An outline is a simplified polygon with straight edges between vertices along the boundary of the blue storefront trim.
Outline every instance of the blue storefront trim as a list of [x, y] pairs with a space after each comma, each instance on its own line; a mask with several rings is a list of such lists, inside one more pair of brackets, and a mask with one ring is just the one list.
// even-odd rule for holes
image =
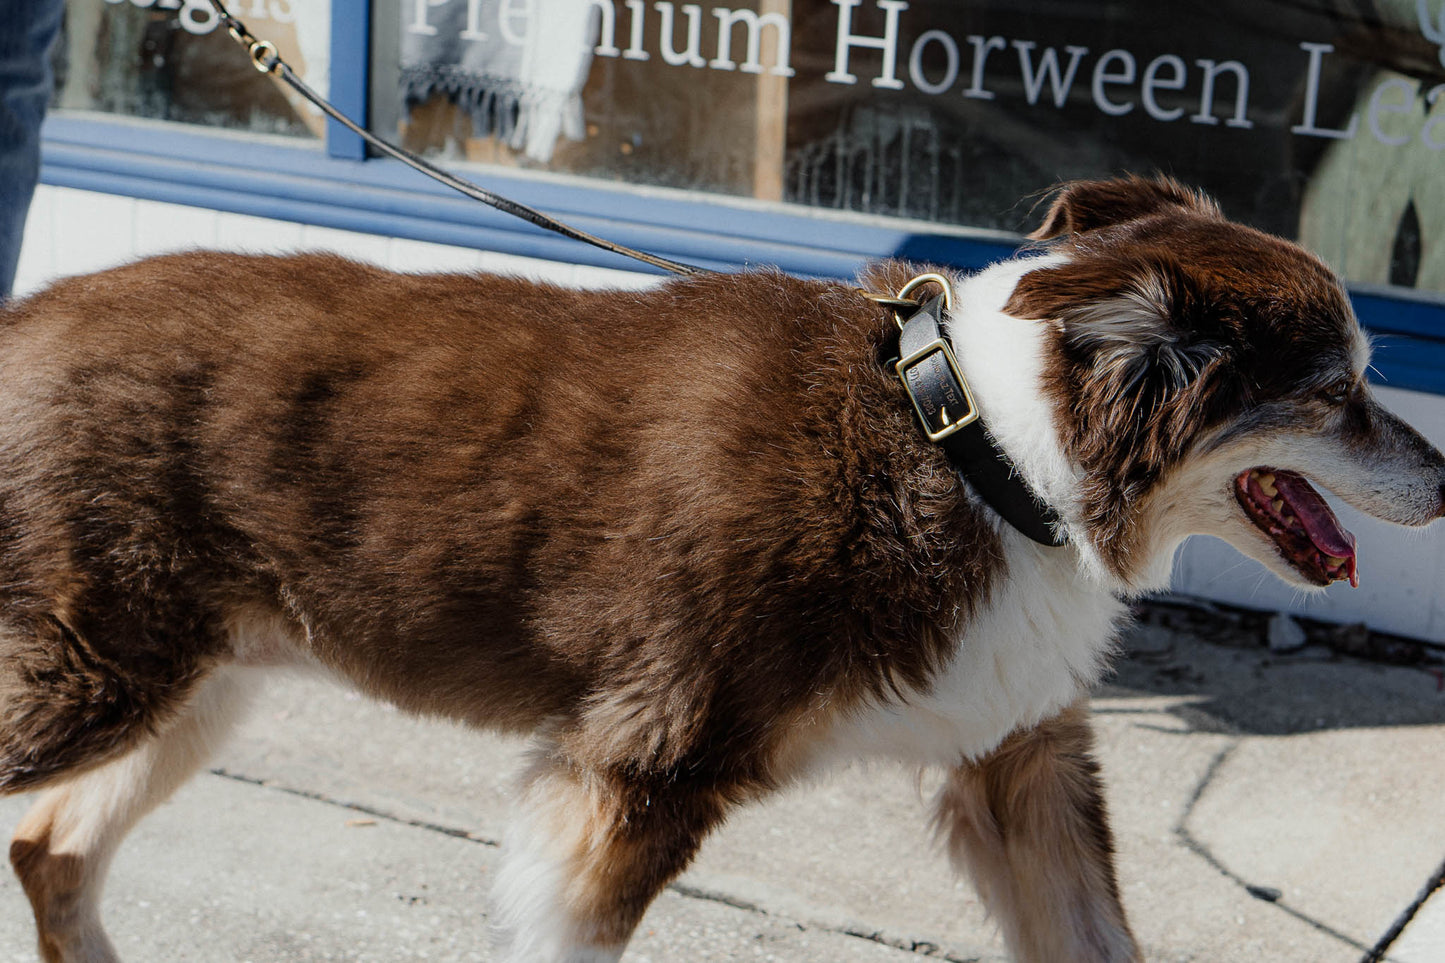
[[[365, 127], [368, 122], [368, 103], [370, 52], [370, 0], [331, 0], [330, 81], [327, 97], [347, 117]], [[333, 158], [358, 161], [366, 158], [365, 144], [361, 138], [335, 121], [327, 119], [326, 151]]]
[[[42, 175], [44, 183], [343, 229], [618, 269], [650, 271], [645, 265], [543, 231], [460, 196], [391, 160], [361, 160], [361, 144], [348, 131], [330, 134], [326, 145], [89, 116], [55, 116], [46, 121]], [[769, 267], [809, 276], [852, 277], [869, 259], [899, 257], [973, 269], [1013, 254], [1021, 240], [998, 232], [937, 230], [928, 225], [890, 223], [700, 194], [506, 170], [481, 170], [474, 175], [484, 186], [615, 242], [719, 271]], [[1445, 394], [1445, 297], [1363, 285], [1351, 293], [1358, 315], [1376, 337], [1375, 376], [1391, 386]], [[364, 34], [333, 35], [333, 55], [364, 62]], [[359, 95], [359, 115], [365, 112], [365, 69], [354, 62], [347, 69], [352, 80], [332, 83]]]

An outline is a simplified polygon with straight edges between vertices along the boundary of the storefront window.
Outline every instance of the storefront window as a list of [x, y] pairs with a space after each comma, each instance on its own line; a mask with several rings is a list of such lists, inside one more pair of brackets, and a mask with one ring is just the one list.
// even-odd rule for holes
[[1221, 0], [1160, 4], [1152, 0], [1040, 3], [999, 0], [731, 0], [725, 4], [651, 0], [379, 0], [374, 25], [373, 123], [398, 133], [409, 146], [442, 156], [955, 226], [1022, 230], [1033, 220], [1028, 197], [1064, 178], [1160, 170], [1201, 186], [1218, 196], [1231, 216], [1304, 241], [1353, 280], [1445, 293], [1445, 1], [1433, 0]]
[[[324, 125], [320, 114], [255, 70], [219, 23], [208, 0], [67, 0], [64, 27], [54, 55], [57, 83], [55, 105], [61, 109], [88, 111], [300, 137], [320, 137]], [[276, 44], [280, 52], [309, 84], [326, 90], [329, 50], [329, 0], [231, 0], [231, 11]]]

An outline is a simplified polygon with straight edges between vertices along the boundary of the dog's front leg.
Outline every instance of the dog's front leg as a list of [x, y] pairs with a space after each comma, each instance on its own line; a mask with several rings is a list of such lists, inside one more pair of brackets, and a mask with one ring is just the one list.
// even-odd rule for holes
[[725, 794], [712, 787], [690, 786], [685, 778], [598, 771], [572, 763], [555, 751], [540, 756], [524, 777], [517, 817], [504, 840], [504, 858], [493, 889], [504, 963], [612, 963], [617, 960], [646, 909], [661, 889], [687, 865], [707, 832], [722, 818]]
[[999, 922], [1013, 954], [1022, 963], [1120, 963], [1142, 959], [1125, 918], [1114, 867], [1113, 843], [1096, 762], [1092, 757], [1093, 735], [1085, 701], [1029, 731], [1016, 734], [978, 763], [954, 768], [937, 800], [936, 822], [955, 865], [972, 877], [989, 910]]

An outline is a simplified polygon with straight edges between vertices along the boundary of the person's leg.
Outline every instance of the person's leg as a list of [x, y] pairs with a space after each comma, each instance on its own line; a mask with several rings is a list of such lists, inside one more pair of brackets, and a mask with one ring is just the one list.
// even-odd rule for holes
[[25, 221], [39, 173], [39, 128], [51, 93], [50, 48], [60, 25], [63, 11], [63, 0], [0, 0], [0, 302], [7, 298], [13, 285]]

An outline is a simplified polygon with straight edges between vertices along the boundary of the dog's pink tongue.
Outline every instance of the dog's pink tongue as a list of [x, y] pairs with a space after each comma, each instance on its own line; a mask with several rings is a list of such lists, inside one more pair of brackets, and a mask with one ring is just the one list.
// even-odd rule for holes
[[1335, 515], [1317, 491], [1301, 476], [1291, 472], [1278, 471], [1276, 475], [1275, 484], [1282, 498], [1289, 504], [1314, 546], [1325, 555], [1351, 559], [1351, 571], [1353, 576], [1353, 561], [1356, 551], [1356, 538], [1341, 526]]

